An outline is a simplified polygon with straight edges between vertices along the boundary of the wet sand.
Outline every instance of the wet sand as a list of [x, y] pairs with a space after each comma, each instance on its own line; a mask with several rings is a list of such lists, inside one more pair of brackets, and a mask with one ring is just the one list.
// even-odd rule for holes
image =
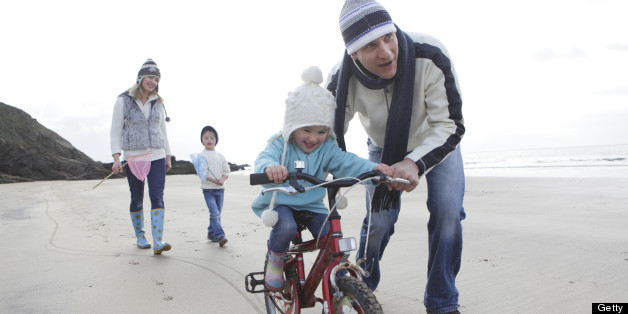
[[[264, 313], [263, 296], [244, 291], [244, 276], [250, 272], [262, 270], [269, 228], [265, 227], [248, 207], [260, 188], [248, 185], [248, 175], [233, 173], [228, 181], [222, 220], [229, 241], [224, 248], [206, 240], [208, 212], [195, 175], [167, 176], [165, 196], [166, 209], [165, 238], [174, 248], [160, 256], [136, 247], [128, 210], [129, 194], [126, 179], [111, 179], [92, 191], [98, 181], [54, 181], [0, 185], [0, 248], [3, 253], [0, 263], [0, 313]], [[464, 244], [462, 266], [457, 282], [462, 313], [590, 313], [592, 302], [628, 302], [628, 178], [504, 178], [468, 177], [465, 199]], [[417, 191], [403, 195], [403, 207], [396, 230], [382, 262], [383, 279], [375, 294], [387, 313], [424, 313], [423, 300], [427, 258], [427, 219], [425, 182]], [[344, 236], [357, 236], [363, 213], [363, 188], [355, 188], [349, 195], [349, 208], [342, 211]], [[305, 309], [303, 313], [321, 313], [322, 306], [318, 305], [313, 309]], [[149, 221], [145, 216], [145, 229], [150, 230]], [[144, 208], [151, 208], [147, 199]], [[306, 262], [314, 259], [306, 255]]]

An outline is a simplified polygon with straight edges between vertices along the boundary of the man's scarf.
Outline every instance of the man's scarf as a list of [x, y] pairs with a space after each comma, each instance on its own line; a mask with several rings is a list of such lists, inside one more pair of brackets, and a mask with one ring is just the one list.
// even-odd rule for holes
[[[396, 26], [397, 30], [396, 35], [399, 47], [397, 59], [397, 71], [394, 77], [390, 79], [377, 78], [373, 79], [366, 75], [353, 61], [350, 55], [345, 52], [341, 67], [333, 76], [328, 88], [336, 98], [335, 124], [334, 128], [337, 138], [338, 145], [346, 151], [344, 136], [345, 110], [347, 101], [349, 78], [353, 75], [365, 86], [370, 89], [382, 89], [395, 81], [394, 90], [386, 128], [385, 143], [383, 149], [381, 163], [392, 165], [404, 159], [407, 154], [407, 148], [413, 103], [413, 96], [415, 77], [416, 52], [413, 40]], [[382, 184], [376, 187], [371, 204], [371, 212], [377, 212], [383, 209], [388, 210], [394, 208], [398, 208], [401, 192], [396, 190], [390, 191]]]

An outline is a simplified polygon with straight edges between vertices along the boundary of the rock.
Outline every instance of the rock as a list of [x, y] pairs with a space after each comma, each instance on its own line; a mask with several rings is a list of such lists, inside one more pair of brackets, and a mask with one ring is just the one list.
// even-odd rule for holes
[[23, 182], [38, 180], [75, 180], [103, 178], [110, 173], [101, 162], [97, 162], [75, 148], [71, 144], [56, 133], [44, 127], [29, 115], [19, 109], [0, 102], [0, 149], [2, 153], [0, 157], [0, 183]]
[[231, 171], [245, 170], [245, 167], [250, 167], [250, 165], [246, 164], [239, 165], [229, 162], [228, 162]]
[[[43, 126], [25, 112], [19, 109], [0, 102], [0, 164], [0, 183], [27, 182], [41, 180], [77, 180], [102, 179], [111, 173], [112, 162], [106, 163], [95, 161], [77, 149], [73, 145], [53, 131]], [[189, 161], [177, 160], [175, 156], [171, 156], [172, 167], [167, 175], [190, 174], [196, 174], [193, 164]], [[240, 165], [229, 163], [231, 171], [244, 170], [249, 164]], [[124, 178], [124, 173], [111, 176], [111, 178]]]

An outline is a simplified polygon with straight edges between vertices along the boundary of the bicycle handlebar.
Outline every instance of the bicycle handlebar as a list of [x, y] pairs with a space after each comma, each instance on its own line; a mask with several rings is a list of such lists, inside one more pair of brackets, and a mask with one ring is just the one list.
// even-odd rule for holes
[[[303, 188], [296, 180], [304, 180], [316, 185], [323, 186], [329, 188], [334, 188], [349, 187], [368, 179], [380, 182], [399, 182], [407, 184], [410, 182], [401, 178], [391, 178], [379, 171], [373, 170], [359, 175], [355, 178], [349, 178], [331, 181], [326, 181], [305, 173], [299, 172], [289, 172], [286, 180], [290, 181], [290, 187], [275, 187], [267, 189], [264, 189], [263, 193], [271, 191], [278, 191], [292, 195], [305, 192], [313, 187]], [[250, 185], [256, 185], [273, 183], [275, 182], [269, 179], [266, 173], [254, 173], [250, 175]]]

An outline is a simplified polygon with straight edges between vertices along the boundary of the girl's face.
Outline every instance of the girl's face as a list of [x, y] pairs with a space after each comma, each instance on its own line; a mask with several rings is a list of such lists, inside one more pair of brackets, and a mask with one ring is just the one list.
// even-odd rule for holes
[[202, 140], [202, 142], [206, 150], [214, 151], [215, 150], [216, 140], [214, 133], [210, 131], [205, 131], [207, 132], [203, 133]]
[[329, 133], [329, 128], [325, 126], [308, 126], [297, 129], [293, 134], [293, 137], [296, 144], [306, 153], [310, 153], [318, 147], [323, 144]]
[[146, 92], [150, 93], [154, 91], [158, 85], [160, 79], [156, 76], [147, 76], [142, 79], [141, 84], [142, 87]]

